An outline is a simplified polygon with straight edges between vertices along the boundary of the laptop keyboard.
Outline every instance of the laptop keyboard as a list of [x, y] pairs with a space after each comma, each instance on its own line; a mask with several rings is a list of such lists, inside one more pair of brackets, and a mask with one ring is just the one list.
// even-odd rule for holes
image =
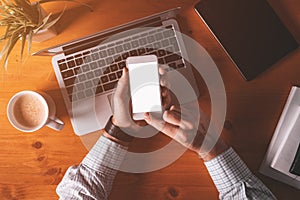
[[177, 69], [185, 67], [184, 59], [182, 59], [177, 39], [173, 28], [171, 25], [164, 28], [158, 28], [153, 29], [107, 43], [98, 46], [77, 54], [65, 58], [57, 61], [69, 98], [72, 102], [85, 99], [100, 94], [112, 91], [115, 87], [119, 79], [122, 75], [122, 70], [126, 65], [125, 61], [127, 57], [132, 56], [146, 55], [153, 54], [157, 56], [159, 64], [164, 64], [169, 66], [169, 70]]

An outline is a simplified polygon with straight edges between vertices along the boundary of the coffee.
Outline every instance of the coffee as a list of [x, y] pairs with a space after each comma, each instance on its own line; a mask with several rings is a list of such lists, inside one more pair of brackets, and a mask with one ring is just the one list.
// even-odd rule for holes
[[21, 96], [20, 96], [16, 101], [13, 108], [13, 114], [16, 121], [21, 125], [29, 128], [33, 128], [36, 127], [42, 123], [45, 117], [45, 108], [43, 104], [39, 98], [34, 95], [30, 94], [26, 94]]

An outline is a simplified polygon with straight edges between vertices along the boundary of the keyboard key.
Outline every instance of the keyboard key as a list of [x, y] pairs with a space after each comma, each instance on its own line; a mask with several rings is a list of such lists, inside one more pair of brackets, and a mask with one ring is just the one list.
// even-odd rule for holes
[[156, 40], [155, 39], [153, 35], [151, 35], [147, 37], [147, 41], [150, 43], [152, 43]]
[[76, 75], [82, 73], [81, 68], [82, 67], [77, 67], [73, 69], [74, 71], [75, 76]]
[[66, 86], [69, 86], [73, 85], [76, 79], [77, 78], [74, 77], [64, 80], [64, 82]]
[[162, 49], [158, 50], [158, 56], [161, 57], [166, 55], [166, 54], [165, 50], [160, 50]]
[[98, 78], [96, 78], [92, 80], [94, 86], [97, 86], [99, 83], [100, 79]]
[[94, 73], [91, 71], [86, 74], [87, 78], [87, 79], [91, 79], [94, 78]]
[[122, 68], [126, 67], [126, 64], [124, 60], [123, 62], [118, 63], [119, 70], [120, 69], [124, 69]]
[[170, 44], [168, 39], [166, 39], [161, 42], [163, 46], [164, 47], [168, 46]]
[[108, 91], [114, 89], [118, 81], [113, 81], [115, 82], [111, 82], [103, 85], [103, 87], [104, 91]]
[[86, 63], [90, 63], [92, 60], [91, 56], [87, 55], [89, 56], [87, 56], [83, 58], [85, 64]]
[[162, 33], [156, 33], [155, 36], [156, 40], [160, 40], [164, 38], [163, 37]]
[[116, 52], [119, 53], [123, 51], [123, 47], [121, 45], [117, 45], [119, 46], [116, 46]]
[[172, 29], [170, 29], [165, 31], [164, 30], [163, 34], [165, 38], [169, 37], [174, 36], [175, 33], [174, 32]]
[[159, 58], [158, 61], [159, 64], [165, 64], [165, 62], [163, 58]]
[[135, 40], [131, 42], [132, 47], [135, 48], [139, 46], [139, 44], [137, 40]]
[[106, 75], [102, 76], [101, 77], [100, 80], [101, 78], [101, 83], [105, 83], [109, 81], [108, 76]]
[[146, 45], [146, 49], [145, 47], [146, 51], [146, 52], [150, 52], [153, 51], [153, 46], [150, 44]]
[[68, 71], [61, 72], [63, 79], [64, 79], [74, 76], [73, 70], [72, 69], [70, 70], [66, 70]]
[[141, 55], [145, 53], [146, 52], [145, 48], [139, 48], [138, 50], [138, 54]]
[[168, 64], [169, 66], [170, 67], [176, 69], [176, 63], [172, 63]]
[[89, 65], [91, 70], [94, 70], [98, 68], [98, 66], [97, 62], [91, 62]]
[[98, 53], [94, 53], [90, 56], [92, 56], [93, 60], [98, 60], [99, 58], [99, 54]]
[[104, 69], [103, 74], [107, 74], [111, 72], [110, 68], [108, 67]]
[[91, 70], [90, 69], [89, 65], [85, 65], [81, 66], [81, 68], [82, 72], [86, 72]]
[[128, 56], [129, 58], [129, 53], [127, 52], [126, 52], [122, 54], [122, 58], [125, 60]]
[[142, 38], [140, 39], [139, 40], [139, 44], [142, 46], [147, 44], [147, 42], [146, 38]]
[[90, 51], [86, 51], [81, 54], [86, 55], [90, 54]]
[[83, 64], [83, 59], [81, 58], [77, 58], [75, 61], [76, 65], [79, 66]]
[[102, 93], [103, 91], [103, 89], [101, 85], [97, 86], [96, 90], [96, 94]]
[[130, 56], [137, 56], [138, 54], [139, 53], [135, 50], [133, 50], [129, 52]]
[[73, 60], [75, 58], [72, 56], [68, 57], [67, 56], [66, 60]]
[[88, 81], [83, 84], [85, 84], [85, 88], [91, 88], [93, 85], [92, 81]]
[[78, 91], [80, 91], [84, 90], [84, 84], [83, 83], [80, 83], [76, 84], [76, 87]]
[[66, 63], [62, 63], [60, 64], [59, 65], [60, 71], [66, 70], [67, 68], [67, 64]]
[[109, 57], [105, 59], [105, 60], [107, 64], [108, 65], [112, 64], [114, 61], [112, 57]]
[[115, 54], [115, 49], [113, 48], [111, 48], [107, 50], [108, 54], [108, 55], [112, 55]]
[[78, 77], [80, 82], [82, 82], [86, 80], [87, 79], [85, 74], [80, 74]]
[[68, 68], [73, 68], [75, 66], [75, 62], [72, 60], [67, 62], [68, 66]]
[[153, 44], [153, 48], [156, 49], [160, 49], [161, 47], [161, 46], [160, 42], [156, 42]]
[[90, 97], [94, 95], [94, 93], [91, 89], [87, 89], [85, 92], [85, 96], [88, 97]]
[[95, 77], [99, 77], [103, 74], [101, 69], [98, 69], [94, 71]]
[[112, 72], [119, 70], [118, 69], [118, 68], [117, 64], [113, 64], [115, 65], [111, 65], [110, 68]]
[[122, 74], [122, 71], [117, 71], [119, 72], [116, 72], [118, 78], [121, 78]]
[[164, 58], [166, 63], [169, 63], [174, 61], [179, 60], [182, 58], [180, 55], [174, 54], [170, 54], [172, 55], [167, 56]]
[[103, 58], [107, 57], [107, 53], [106, 50], [101, 51], [99, 53], [101, 58]]
[[166, 48], [166, 53], [169, 54], [174, 53], [175, 52], [173, 47], [170, 46]]
[[122, 59], [123, 58], [119, 55], [116, 55], [114, 58], [114, 62], [120, 62]]
[[97, 61], [97, 62], [100, 68], [101, 67], [102, 67], [106, 65], [105, 60], [101, 60]]
[[81, 91], [77, 93], [77, 95], [78, 99], [82, 99], [85, 98], [85, 95], [83, 91]]
[[127, 43], [123, 44], [123, 46], [124, 50], [128, 50], [131, 49], [131, 44], [130, 43]]
[[117, 79], [117, 77], [115, 73], [114, 73], [112, 73], [108, 75], [111, 82], [112, 81]]
[[59, 64], [65, 62], [65, 59], [60, 59], [62, 60], [58, 60], [57, 63]]

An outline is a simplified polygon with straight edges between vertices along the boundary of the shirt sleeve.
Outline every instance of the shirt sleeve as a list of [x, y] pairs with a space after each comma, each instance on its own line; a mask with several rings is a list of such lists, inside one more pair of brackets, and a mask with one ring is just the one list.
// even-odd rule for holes
[[205, 162], [205, 164], [212, 179], [216, 187], [219, 192], [220, 199], [235, 199], [239, 200], [250, 199], [263, 199], [267, 200], [276, 198], [268, 188], [255, 176], [251, 172], [245, 164], [232, 148], [230, 148], [215, 158], [209, 161]]
[[62, 180], [57, 187], [56, 191], [60, 199], [82, 199], [86, 200], [95, 199], [99, 199], [103, 200], [107, 199], [111, 189], [113, 181], [117, 172], [124, 158], [127, 151], [127, 148], [114, 142], [103, 136], [102, 135], [94, 146], [83, 160], [80, 165], [72, 166], [68, 169], [64, 176]]

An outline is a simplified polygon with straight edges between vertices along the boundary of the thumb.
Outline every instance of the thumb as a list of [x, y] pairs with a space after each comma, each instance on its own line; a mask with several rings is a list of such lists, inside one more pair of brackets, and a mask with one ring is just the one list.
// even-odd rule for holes
[[123, 68], [122, 75], [118, 82], [117, 87], [115, 92], [115, 96], [121, 97], [125, 95], [126, 94], [128, 94], [129, 90], [129, 83], [128, 83], [129, 81], [128, 72], [126, 68]]

